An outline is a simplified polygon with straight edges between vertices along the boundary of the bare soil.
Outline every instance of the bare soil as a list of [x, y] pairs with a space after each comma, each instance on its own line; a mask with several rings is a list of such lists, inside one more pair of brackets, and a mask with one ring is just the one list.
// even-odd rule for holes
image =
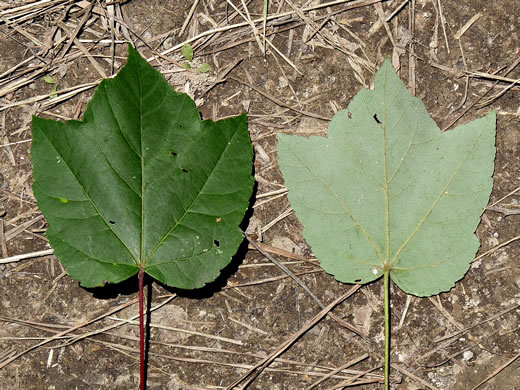
[[[31, 114], [63, 120], [81, 116], [94, 88], [89, 88], [56, 105], [51, 99], [52, 85], [42, 79], [51, 74], [59, 92], [113, 75], [125, 62], [128, 38], [146, 58], [166, 51], [205, 31], [229, 27], [191, 41], [196, 54], [190, 72], [183, 69], [184, 60], [178, 47], [152, 62], [177, 90], [191, 93], [205, 118], [217, 119], [247, 111], [251, 136], [255, 149], [255, 173], [257, 184], [248, 219], [248, 233], [265, 245], [265, 250], [289, 267], [326, 306], [353, 287], [339, 283], [312, 262], [312, 252], [303, 239], [297, 217], [290, 213], [286, 195], [263, 195], [285, 188], [277, 163], [276, 138], [277, 133], [326, 134], [328, 120], [363, 87], [370, 87], [376, 69], [387, 55], [392, 58], [407, 86], [422, 100], [441, 129], [473, 120], [495, 109], [497, 113], [497, 149], [493, 193], [477, 232], [482, 248], [468, 273], [450, 292], [429, 298], [407, 297], [398, 287], [392, 286], [392, 387], [396, 389], [520, 389], [520, 246], [519, 201], [520, 153], [520, 87], [511, 81], [520, 79], [520, 2], [513, 0], [410, 0], [389, 19], [401, 1], [379, 2], [388, 24], [383, 26], [377, 5], [354, 1], [305, 11], [320, 1], [271, 1], [267, 31], [271, 44], [264, 56], [249, 25], [233, 26], [244, 21], [226, 1], [200, 0], [183, 34], [179, 34], [194, 1], [129, 0], [115, 7], [128, 30], [106, 17], [109, 6], [98, 3], [50, 1], [0, 1], [0, 240], [3, 258], [50, 248], [44, 235], [46, 227], [31, 192]], [[89, 291], [67, 276], [56, 257], [49, 255], [0, 264], [0, 381], [2, 389], [137, 389], [139, 381], [137, 325], [121, 322], [137, 314], [137, 279]], [[322, 310], [305, 291], [259, 252], [244, 245], [219, 279], [199, 291], [178, 291], [148, 280], [149, 307], [169, 301], [151, 313], [149, 322], [148, 389], [224, 389], [286, 341]], [[381, 280], [363, 287], [335, 308], [332, 312], [363, 332], [363, 338], [327, 317], [312, 327], [249, 385], [250, 389], [305, 389], [337, 368], [351, 364], [317, 385], [316, 389], [346, 388], [356, 383], [359, 389], [381, 389], [384, 356], [383, 284]], [[262, 1], [245, 1], [252, 19], [262, 18]], [[61, 332], [77, 327], [71, 332], [9, 361], [12, 357]], [[196, 69], [203, 63], [210, 63], [212, 72], [201, 74]], [[275, 16], [295, 9], [304, 10], [305, 21], [297, 13]], [[93, 56], [88, 59], [78, 42]], [[114, 59], [110, 41], [116, 40]], [[232, 1], [243, 12], [242, 1]], [[82, 29], [74, 32], [86, 14]]]

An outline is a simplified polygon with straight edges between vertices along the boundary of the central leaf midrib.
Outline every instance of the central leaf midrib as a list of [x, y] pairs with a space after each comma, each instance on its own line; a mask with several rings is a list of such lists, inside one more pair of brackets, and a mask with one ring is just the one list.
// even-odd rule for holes
[[386, 101], [387, 83], [387, 74], [385, 73], [384, 85], [383, 94], [383, 106], [384, 110], [383, 119], [383, 141], [384, 163], [385, 198], [386, 234], [386, 249], [385, 258], [383, 266], [385, 272], [389, 271], [387, 268], [389, 266], [390, 252], [390, 238], [391, 240], [390, 231], [390, 217], [389, 194], [389, 187], [388, 170], [387, 135], [387, 105]]
[[144, 209], [145, 200], [144, 183], [144, 163], [143, 140], [143, 102], [144, 98], [143, 93], [141, 79], [139, 73], [139, 68], [137, 68], [138, 77], [136, 77], [138, 83], [139, 93], [139, 117], [140, 121], [139, 126], [140, 136], [141, 176], [141, 230], [139, 258], [139, 264], [140, 268], [143, 267], [144, 253], [144, 220], [145, 216]]

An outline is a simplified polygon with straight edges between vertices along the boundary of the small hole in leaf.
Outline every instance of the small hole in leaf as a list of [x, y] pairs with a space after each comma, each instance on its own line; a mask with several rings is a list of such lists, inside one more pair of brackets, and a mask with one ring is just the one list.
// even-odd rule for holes
[[183, 168], [182, 167], [182, 172], [187, 173], [189, 172], [187, 169]]
[[348, 118], [351, 119], [352, 117], [352, 113], [350, 112], [348, 112]]
[[377, 114], [374, 114], [373, 119], [374, 117], [374, 119], [378, 124], [382, 124], [382, 122], [378, 119]]
[[112, 220], [109, 220], [109, 223], [113, 225], [117, 223], [116, 222]]
[[216, 247], [219, 248], [220, 246], [220, 241], [218, 240], [214, 240], [213, 242]]
[[363, 280], [361, 279], [357, 279], [356, 278], [355, 283], [359, 283]]
[[177, 153], [173, 151], [171, 151], [170, 154], [175, 157], [176, 155], [177, 157]]

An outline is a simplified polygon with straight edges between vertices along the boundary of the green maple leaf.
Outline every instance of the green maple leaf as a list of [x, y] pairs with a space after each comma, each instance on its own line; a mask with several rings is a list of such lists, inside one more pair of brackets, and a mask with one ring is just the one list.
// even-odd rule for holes
[[327, 137], [278, 135], [279, 164], [288, 190], [289, 200], [304, 228], [303, 234], [324, 269], [338, 280], [347, 283], [367, 283], [377, 279], [386, 272], [403, 291], [419, 296], [427, 296], [449, 290], [467, 271], [479, 247], [479, 240], [474, 234], [491, 192], [495, 153], [495, 112], [443, 134], [429, 116], [422, 102], [409, 94], [387, 59], [375, 77], [375, 91], [361, 90], [346, 109], [337, 113], [330, 124]]
[[34, 182], [33, 190], [39, 206], [49, 224], [47, 236], [58, 257], [70, 275], [86, 287], [100, 286], [107, 282], [117, 283], [135, 274], [141, 269], [164, 284], [187, 289], [202, 287], [206, 283], [213, 281], [235, 253], [243, 238], [239, 225], [247, 209], [254, 181], [251, 175], [252, 149], [245, 115], [218, 121], [200, 120], [200, 115], [193, 101], [185, 94], [175, 92], [161, 75], [130, 46], [128, 63], [114, 79], [104, 80], [99, 86], [84, 115], [83, 121], [68, 121], [64, 123], [34, 117], [32, 154]]

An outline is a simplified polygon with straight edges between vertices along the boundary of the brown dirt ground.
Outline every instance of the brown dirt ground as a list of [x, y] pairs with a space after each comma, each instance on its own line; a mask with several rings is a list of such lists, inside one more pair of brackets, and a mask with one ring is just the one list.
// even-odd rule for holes
[[[275, 135], [279, 133], [323, 134], [328, 122], [301, 113], [306, 112], [329, 118], [373, 79], [373, 72], [386, 56], [399, 57], [401, 77], [411, 88], [409, 51], [416, 52], [415, 89], [441, 129], [470, 107], [458, 123], [468, 122], [492, 110], [497, 110], [497, 155], [491, 204], [517, 189], [520, 175], [520, 87], [503, 80], [484, 98], [497, 97], [481, 109], [471, 106], [492, 84], [491, 78], [471, 77], [467, 88], [463, 69], [502, 75], [520, 56], [520, 2], [513, 0], [415, 0], [415, 33], [409, 29], [410, 1], [389, 21], [388, 27], [398, 48], [394, 48], [373, 4], [345, 11], [348, 2], [306, 13], [322, 30], [304, 43], [314, 30], [298, 17], [276, 18], [267, 26], [273, 44], [293, 62], [299, 73], [277, 54], [262, 55], [249, 27], [238, 27], [195, 41], [195, 63], [209, 62], [214, 70], [208, 75], [179, 71], [179, 49], [154, 63], [178, 90], [189, 90], [196, 98], [204, 117], [215, 119], [248, 111], [255, 151], [256, 196], [249, 231], [263, 229], [262, 242], [311, 259], [296, 216], [285, 216], [269, 227], [289, 206], [286, 196], [261, 198], [262, 194], [284, 187], [277, 163]], [[285, 275], [257, 251], [243, 249], [217, 282], [198, 292], [175, 291], [153, 282], [147, 285], [153, 307], [176, 293], [172, 301], [152, 313], [150, 323], [227, 338], [218, 339], [152, 327], [149, 350], [148, 389], [223, 389], [285, 341], [321, 310], [291, 278], [264, 280]], [[392, 371], [395, 389], [472, 389], [516, 356], [515, 360], [478, 389], [520, 389], [520, 296], [519, 241], [515, 241], [474, 262], [466, 277], [449, 292], [429, 299], [412, 297], [400, 328], [408, 297], [396, 287], [392, 291]], [[4, 366], [3, 361], [48, 337], [105, 313], [136, 298], [136, 278], [116, 286], [88, 291], [62, 273], [63, 269], [52, 255], [0, 265], [0, 388], [5, 389], [137, 389], [139, 368], [136, 326], [128, 324], [64, 345], [69, 339], [53, 341], [29, 352]], [[101, 79], [99, 73], [73, 42], [64, 63], [59, 61], [63, 46], [71, 40], [58, 22], [62, 18], [72, 32], [87, 2], [54, 1], [34, 3], [35, 15], [18, 8], [33, 1], [0, 1], [0, 120], [0, 206], [6, 239], [3, 257], [47, 249], [44, 220], [37, 220], [15, 235], [15, 229], [40, 216], [31, 191], [31, 113], [64, 120], [82, 112], [93, 90], [85, 91], [58, 105], [48, 105], [51, 86], [41, 78], [50, 71], [60, 90]], [[252, 389], [304, 389], [335, 368], [366, 355], [363, 359], [315, 388], [327, 390], [360, 373], [358, 389], [379, 389], [383, 359], [383, 285], [381, 280], [363, 287], [333, 311], [369, 335], [364, 340], [327, 317], [318, 323], [248, 386]], [[223, 1], [201, 0], [184, 35], [177, 36], [193, 1], [130, 0], [120, 6], [127, 26], [160, 52], [212, 27], [205, 15], [224, 26], [244, 21]], [[482, 253], [520, 235], [519, 217], [487, 210], [478, 229]], [[314, 271], [300, 277], [326, 305], [350, 288], [310, 264], [274, 254], [295, 272]], [[101, 42], [93, 47], [87, 40], [112, 39], [105, 19], [93, 12], [78, 36], [107, 75], [111, 75], [110, 45]], [[116, 71], [126, 61], [125, 35], [116, 30]], [[72, 332], [77, 335], [119, 323], [115, 319], [104, 318]], [[226, 78], [204, 94], [219, 73], [239, 57], [243, 59]], [[271, 1], [271, 15], [292, 10], [288, 0]], [[508, 209], [518, 207], [520, 196], [515, 192], [497, 205]], [[262, 15], [262, 1], [248, 1], [248, 9], [254, 19]], [[129, 318], [138, 311], [135, 303], [109, 317]], [[402, 2], [386, 1], [381, 4], [387, 17]], [[457, 39], [453, 36], [477, 13], [480, 17]], [[151, 50], [129, 33], [141, 52], [150, 57]], [[54, 46], [45, 54], [41, 47], [52, 36]], [[36, 67], [45, 62], [49, 67], [35, 78]], [[24, 77], [33, 77], [24, 85], [7, 88]], [[320, 3], [292, 0], [298, 8]], [[520, 79], [519, 66], [505, 77]], [[45, 98], [36, 102], [23, 101], [42, 94]], [[11, 68], [34, 55], [16, 70]], [[244, 83], [263, 91], [264, 96]], [[437, 340], [466, 329], [442, 341]]]

